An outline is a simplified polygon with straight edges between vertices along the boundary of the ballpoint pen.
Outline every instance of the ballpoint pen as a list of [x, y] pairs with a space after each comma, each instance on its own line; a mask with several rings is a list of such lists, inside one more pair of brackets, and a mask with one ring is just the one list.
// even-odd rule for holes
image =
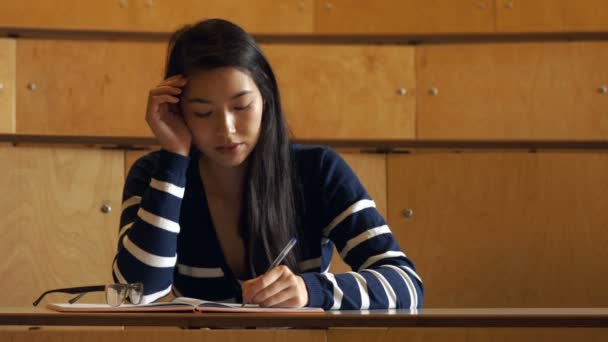
[[279, 265], [285, 258], [297, 242], [297, 238], [292, 238], [283, 249], [271, 264], [266, 272]]
[[[280, 264], [285, 258], [297, 242], [297, 238], [293, 237], [287, 244], [271, 264], [267, 270], [266, 272], [270, 271], [272, 269]], [[243, 308], [246, 304], [244, 301], [242, 305]]]

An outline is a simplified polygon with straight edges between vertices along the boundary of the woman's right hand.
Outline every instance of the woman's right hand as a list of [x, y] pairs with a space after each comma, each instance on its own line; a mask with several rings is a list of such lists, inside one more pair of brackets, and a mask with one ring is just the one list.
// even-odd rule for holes
[[152, 89], [149, 93], [146, 115], [146, 120], [161, 146], [165, 150], [185, 156], [189, 155], [192, 139], [192, 134], [185, 122], [179, 104], [182, 88], [187, 84], [187, 79], [182, 75], [175, 75], [162, 81], [159, 85]]

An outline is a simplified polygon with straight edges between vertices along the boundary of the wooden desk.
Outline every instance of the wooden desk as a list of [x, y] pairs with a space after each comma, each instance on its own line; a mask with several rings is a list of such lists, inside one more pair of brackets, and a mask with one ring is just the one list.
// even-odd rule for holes
[[36, 308], [0, 308], [0, 341], [74, 341], [95, 339], [93, 341], [216, 341], [227, 342], [240, 340], [259, 341], [313, 342], [402, 341], [410, 340], [419, 341], [533, 341], [570, 342], [576, 338], [577, 342], [608, 341], [608, 308], [554, 309], [426, 309], [416, 313], [405, 310], [328, 312], [317, 315], [275, 314], [177, 314], [157, 313], [135, 314], [64, 314]]

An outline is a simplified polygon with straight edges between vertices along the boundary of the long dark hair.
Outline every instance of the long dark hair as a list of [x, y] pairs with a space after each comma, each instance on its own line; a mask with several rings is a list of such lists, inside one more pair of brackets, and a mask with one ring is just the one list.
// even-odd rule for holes
[[[244, 183], [242, 212], [240, 218], [240, 226], [242, 237], [245, 242], [250, 271], [253, 276], [264, 273], [272, 261], [286, 244], [297, 232], [295, 171], [292, 162], [289, 133], [282, 110], [277, 81], [269, 63], [251, 35], [238, 26], [228, 21], [220, 19], [209, 19], [190, 25], [185, 26], [174, 33], [170, 41], [168, 52], [165, 78], [178, 74], [186, 74], [190, 70], [207, 70], [222, 67], [234, 67], [246, 72], [250, 75], [261, 93], [264, 103], [259, 139], [250, 156]], [[290, 253], [284, 262], [292, 271], [299, 272], [297, 253]]]

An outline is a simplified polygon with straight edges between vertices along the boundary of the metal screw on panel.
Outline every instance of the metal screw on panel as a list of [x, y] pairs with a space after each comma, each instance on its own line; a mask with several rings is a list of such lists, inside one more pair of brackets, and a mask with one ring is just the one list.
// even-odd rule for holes
[[402, 88], [398, 89], [397, 93], [401, 96], [403, 96], [407, 94], [407, 90], [405, 88]]
[[433, 96], [437, 96], [439, 93], [439, 89], [434, 87], [429, 90], [429, 94]]
[[120, 0], [119, 5], [120, 3], [120, 7], [124, 8], [128, 7], [128, 0]]
[[106, 214], [110, 213], [112, 209], [110, 203], [108, 202], [104, 202], [101, 207], [101, 212], [105, 214]]
[[413, 215], [413, 210], [411, 209], [405, 209], [404, 211], [403, 209], [403, 213], [404, 217], [409, 218], [411, 218]]
[[153, 0], [146, 0], [145, 2], [145, 6], [149, 8], [153, 7], [155, 5]]
[[330, 10], [334, 7], [333, 6], [331, 3], [327, 3], [326, 2], [325, 7], [327, 10]]
[[505, 4], [505, 8], [512, 9], [514, 6], [513, 1], [510, 1]]
[[298, 9], [302, 11], [303, 10], [305, 9], [304, 3], [300, 2], [299, 4], [298, 2]]
[[35, 91], [37, 89], [37, 85], [34, 83], [28, 83], [27, 85], [27, 89], [30, 91]]
[[608, 86], [604, 85], [602, 86], [597, 90], [602, 94], [604, 94], [608, 93]]
[[486, 9], [487, 6], [485, 2], [481, 1], [478, 3], [478, 7], [483, 10]]

